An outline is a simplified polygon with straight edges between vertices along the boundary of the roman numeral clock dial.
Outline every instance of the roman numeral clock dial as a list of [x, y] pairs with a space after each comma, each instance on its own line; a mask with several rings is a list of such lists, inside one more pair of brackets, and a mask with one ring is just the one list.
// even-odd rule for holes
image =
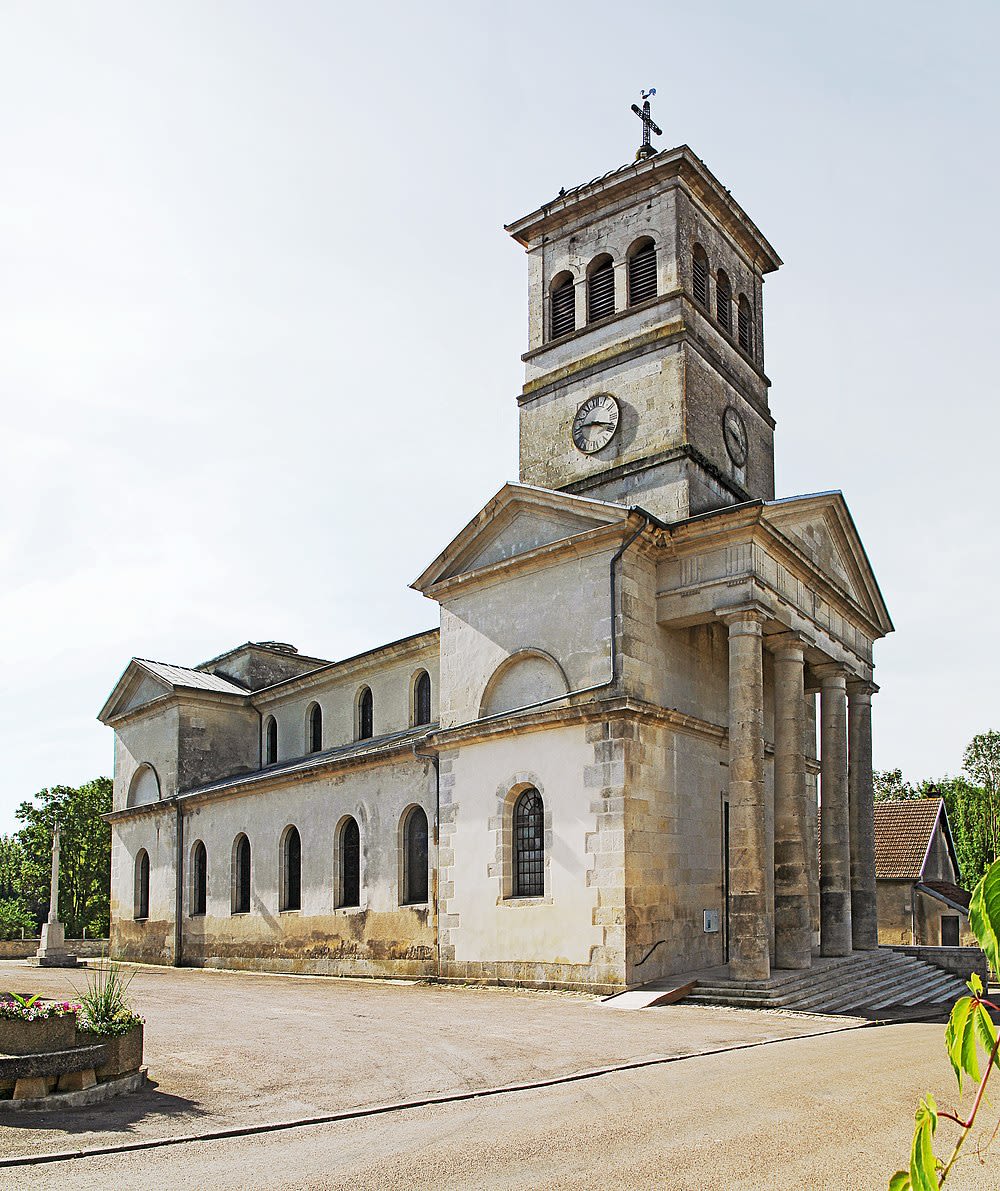
[[606, 447], [617, 431], [620, 416], [618, 404], [610, 394], [601, 394], [589, 398], [581, 404], [575, 415], [572, 426], [572, 438], [577, 449], [586, 454], [593, 454]]

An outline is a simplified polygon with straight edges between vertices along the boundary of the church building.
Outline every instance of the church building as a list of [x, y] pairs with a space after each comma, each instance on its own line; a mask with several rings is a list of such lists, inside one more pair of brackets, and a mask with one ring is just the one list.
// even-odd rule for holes
[[[728, 962], [730, 976], [750, 980], [877, 946], [871, 735], [874, 643], [893, 627], [844, 497], [838, 491], [775, 499], [773, 419], [764, 364], [763, 281], [782, 261], [724, 185], [687, 146], [657, 152], [649, 146], [648, 104], [638, 159], [549, 200], [506, 228], [528, 257], [529, 325], [520, 415], [520, 480], [506, 483], [411, 584], [439, 607], [439, 627], [338, 661], [312, 657], [278, 641], [250, 642], [191, 667], [133, 658], [99, 715], [115, 734], [111, 950], [120, 959], [273, 971], [503, 983], [607, 992]], [[815, 844], [822, 799], [822, 856]]]

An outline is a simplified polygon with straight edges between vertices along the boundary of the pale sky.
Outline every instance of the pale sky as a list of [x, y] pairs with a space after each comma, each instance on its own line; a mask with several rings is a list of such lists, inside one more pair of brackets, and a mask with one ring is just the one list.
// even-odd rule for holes
[[999, 723], [996, 489], [1000, 426], [994, 367], [1000, 185], [996, 146], [998, 9], [994, 3], [535, 3], [75, 2], [0, 0], [0, 312], [2, 648], [0, 831], [13, 829], [16, 804], [40, 788], [112, 772], [113, 734], [94, 719], [131, 655], [191, 665], [249, 639], [282, 639], [316, 655], [339, 658], [436, 624], [436, 607], [406, 586], [517, 468], [517, 396], [526, 341], [526, 260], [501, 227], [566, 188], [632, 159], [640, 128], [628, 106], [653, 85], [661, 148], [688, 142], [754, 219], [786, 263], [765, 285], [765, 347], [776, 433], [778, 496], [841, 488], [870, 554], [898, 632], [876, 647], [875, 763], [917, 778], [958, 771], [968, 738]]

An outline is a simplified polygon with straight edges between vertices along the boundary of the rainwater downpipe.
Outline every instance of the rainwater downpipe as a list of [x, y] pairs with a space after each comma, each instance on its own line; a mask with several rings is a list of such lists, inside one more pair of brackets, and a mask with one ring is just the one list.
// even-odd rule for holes
[[[572, 697], [598, 692], [615, 685], [618, 677], [617, 582], [617, 567], [623, 555], [653, 521], [652, 515], [638, 508], [630, 508], [628, 516], [637, 515], [641, 518], [639, 526], [622, 544], [612, 557], [609, 564], [609, 578], [611, 625], [610, 650], [610, 675], [605, 681], [487, 716], [480, 717], [448, 728], [449, 732], [485, 723], [514, 714], [549, 705]], [[440, 775], [438, 754], [419, 751], [419, 742], [413, 745], [414, 758], [430, 760], [434, 766], [435, 778], [435, 844], [439, 848], [440, 830]], [[440, 918], [437, 884], [440, 867], [438, 863], [435, 870], [436, 895], [435, 901], [437, 966], [439, 978], [441, 969]]]
[[183, 893], [184, 875], [183, 808], [179, 800], [175, 802], [176, 810], [176, 828], [175, 832], [176, 844], [175, 867], [176, 874], [174, 940], [172, 966], [182, 967], [183, 937]]

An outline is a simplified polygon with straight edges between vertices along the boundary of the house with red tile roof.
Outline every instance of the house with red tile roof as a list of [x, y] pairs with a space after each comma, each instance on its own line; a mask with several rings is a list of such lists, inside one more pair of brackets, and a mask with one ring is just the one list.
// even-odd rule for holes
[[968, 923], [969, 893], [959, 886], [959, 865], [944, 803], [940, 797], [879, 802], [875, 804], [875, 850], [879, 945], [955, 946], [976, 944]]

